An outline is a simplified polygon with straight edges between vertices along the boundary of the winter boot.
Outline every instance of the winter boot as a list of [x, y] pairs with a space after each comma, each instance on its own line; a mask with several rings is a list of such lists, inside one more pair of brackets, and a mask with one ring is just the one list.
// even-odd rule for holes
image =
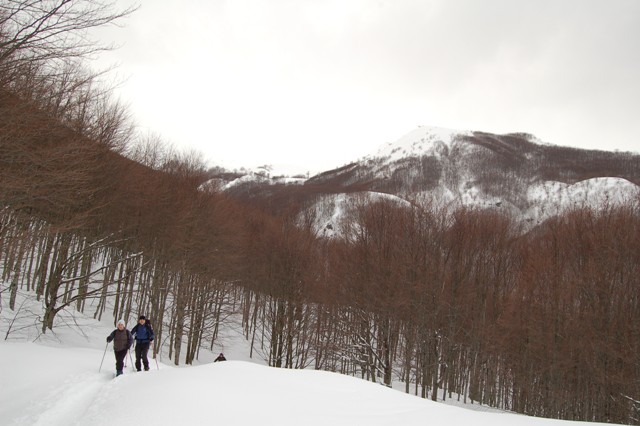
[[121, 370], [117, 370], [116, 375], [116, 377], [123, 374], [123, 371]]
[[145, 372], [146, 371], [149, 371], [149, 367], [144, 367]]

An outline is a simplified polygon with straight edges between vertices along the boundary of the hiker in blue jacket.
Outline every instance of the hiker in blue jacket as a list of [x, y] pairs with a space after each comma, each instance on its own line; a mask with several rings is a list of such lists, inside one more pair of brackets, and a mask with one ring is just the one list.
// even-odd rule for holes
[[149, 371], [149, 364], [147, 354], [151, 343], [154, 339], [154, 333], [150, 323], [148, 323], [145, 316], [141, 315], [138, 322], [131, 331], [131, 333], [135, 338], [136, 342], [135, 351], [136, 356], [135, 365], [137, 371], [141, 371], [141, 360], [145, 371]]

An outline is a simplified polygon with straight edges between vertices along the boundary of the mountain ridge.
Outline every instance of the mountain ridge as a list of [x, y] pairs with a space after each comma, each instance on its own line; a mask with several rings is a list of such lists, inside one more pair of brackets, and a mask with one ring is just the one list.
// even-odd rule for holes
[[[616, 204], [640, 198], [640, 155], [634, 153], [579, 149], [548, 144], [528, 133], [495, 134], [477, 131], [458, 131], [439, 127], [421, 126], [399, 138], [396, 142], [383, 144], [376, 151], [342, 167], [322, 172], [307, 179], [297, 179], [292, 187], [291, 181], [272, 179], [265, 175], [243, 176], [222, 186], [226, 191], [235, 196], [253, 202], [286, 200], [303, 208], [319, 210], [315, 203], [341, 203], [335, 196], [339, 194], [386, 194], [407, 201], [425, 199], [450, 208], [497, 208], [520, 217], [525, 222], [538, 223], [570, 207], [594, 207]], [[336, 211], [327, 212], [324, 226], [337, 227], [327, 218], [339, 216]]]

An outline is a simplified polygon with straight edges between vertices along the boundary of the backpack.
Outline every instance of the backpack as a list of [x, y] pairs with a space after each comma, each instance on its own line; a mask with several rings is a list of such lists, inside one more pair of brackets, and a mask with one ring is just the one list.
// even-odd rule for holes
[[[148, 334], [155, 337], [155, 333], [151, 324], [150, 320], [147, 318], [145, 318], [145, 324], [144, 324], [148, 329]], [[138, 323], [132, 328], [131, 332], [137, 332], [138, 327], [140, 327], [140, 324]]]

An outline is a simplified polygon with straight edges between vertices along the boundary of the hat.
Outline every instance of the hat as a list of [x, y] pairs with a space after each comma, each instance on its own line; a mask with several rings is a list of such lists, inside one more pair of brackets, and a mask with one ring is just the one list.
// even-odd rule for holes
[[125, 321], [122, 319], [120, 319], [117, 323], [117, 325], [121, 325], [125, 326]]
[[144, 315], [140, 315], [139, 318], [139, 320], [146, 320], [146, 317]]

